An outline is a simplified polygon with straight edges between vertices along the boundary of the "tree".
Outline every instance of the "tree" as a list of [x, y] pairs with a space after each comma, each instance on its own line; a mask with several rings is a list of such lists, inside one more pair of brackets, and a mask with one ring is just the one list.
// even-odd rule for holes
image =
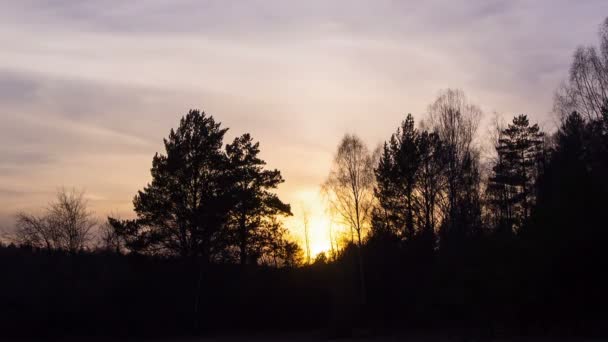
[[98, 248], [102, 251], [108, 252], [112, 252], [118, 254], [122, 253], [123, 249], [123, 242], [121, 237], [116, 231], [110, 222], [106, 221], [105, 223], [99, 226], [98, 233]]
[[303, 252], [300, 246], [296, 243], [292, 241], [287, 241], [283, 246], [284, 263], [283, 266], [288, 267], [295, 267], [302, 264], [303, 258]]
[[278, 196], [270, 191], [284, 181], [279, 170], [264, 170], [265, 162], [258, 157], [259, 151], [259, 143], [255, 143], [248, 133], [234, 139], [233, 143], [226, 146], [226, 153], [232, 185], [231, 195], [234, 200], [233, 206], [230, 212], [230, 220], [232, 228], [236, 230], [237, 242], [241, 265], [250, 262], [256, 263], [258, 255], [251, 253], [251, 240], [255, 238], [256, 233], [263, 225], [265, 219], [269, 217], [292, 215], [289, 204], [282, 203]]
[[183, 257], [202, 255], [207, 261], [221, 247], [219, 234], [230, 208], [230, 180], [226, 171], [229, 162], [222, 150], [223, 138], [227, 130], [220, 127], [220, 123], [216, 123], [213, 117], [197, 110], [191, 110], [181, 120], [177, 130], [171, 130], [168, 138], [164, 140], [166, 154], [156, 154], [153, 159], [151, 172], [152, 180], [143, 190], [138, 192], [133, 201], [137, 219], [124, 221], [113, 219], [108, 220], [125, 240], [127, 247], [135, 251], [157, 254], [179, 255]]
[[[603, 224], [606, 220], [606, 212], [602, 207], [608, 194], [608, 188], [604, 186], [608, 156], [608, 140], [598, 129], [598, 120], [588, 121], [576, 111], [565, 117], [555, 136], [555, 145], [548, 154], [548, 159], [544, 164], [543, 171], [538, 178], [538, 195], [533, 214], [534, 226], [545, 226], [549, 234], [558, 234], [566, 239], [592, 229], [598, 230], [593, 234], [604, 234]], [[564, 243], [572, 242], [565, 239]]]
[[321, 252], [315, 257], [314, 264], [317, 265], [324, 265], [328, 263], [329, 259], [326, 254], [325, 252]]
[[249, 262], [257, 263], [262, 256], [268, 234], [264, 230], [274, 216], [291, 215], [289, 205], [282, 202], [271, 190], [284, 181], [278, 170], [264, 170], [265, 162], [259, 158], [259, 143], [254, 143], [250, 135], [245, 134], [237, 138], [223, 150], [223, 139], [227, 130], [215, 121], [213, 117], [197, 110], [191, 110], [181, 121], [177, 130], [171, 130], [168, 138], [164, 140], [166, 155], [156, 153], [153, 159], [152, 182], [135, 196], [134, 205], [137, 216], [136, 220], [121, 220], [109, 218], [109, 222], [131, 252], [189, 257], [201, 256], [205, 262], [239, 259], [242, 264]]
[[570, 69], [568, 81], [561, 86], [556, 93], [554, 104], [554, 111], [564, 117], [575, 111], [584, 117], [595, 120], [602, 118], [603, 111], [602, 110], [608, 95], [608, 18], [606, 18], [600, 28], [599, 33], [600, 46], [599, 47], [599, 53], [597, 48], [592, 46], [586, 47], [579, 47], [574, 54], [573, 61]]
[[288, 231], [277, 217], [270, 217], [259, 227], [252, 239], [250, 249], [254, 252], [250, 255], [256, 255], [260, 264], [267, 265], [271, 265], [275, 267], [293, 267], [301, 264], [302, 260], [302, 251], [298, 244], [292, 241], [288, 237]]
[[425, 130], [420, 133], [419, 145], [420, 163], [420, 167], [418, 181], [418, 185], [420, 208], [419, 213], [420, 217], [421, 227], [425, 235], [429, 237], [432, 242], [436, 230], [438, 217], [438, 206], [444, 186], [444, 173], [446, 154], [443, 143], [436, 132], [429, 132]]
[[374, 201], [374, 158], [360, 138], [354, 135], [347, 134], [343, 138], [338, 147], [329, 176], [322, 187], [329, 200], [330, 204], [334, 210], [351, 230], [352, 242], [360, 247], [362, 243], [362, 237], [369, 224]]
[[365, 281], [361, 251], [363, 234], [369, 225], [371, 220], [372, 210], [374, 206], [374, 157], [359, 137], [347, 134], [341, 140], [328, 177], [322, 187], [333, 209], [350, 229], [351, 233], [351, 242], [357, 246], [357, 259], [359, 268], [359, 280], [362, 305], [365, 304]]
[[415, 192], [417, 185], [421, 159], [419, 148], [420, 135], [414, 124], [414, 119], [409, 113], [397, 131], [384, 146], [378, 165], [375, 170], [376, 182], [375, 194], [380, 208], [375, 213], [385, 218], [384, 224], [397, 235], [407, 239], [412, 239], [416, 233], [418, 225], [416, 218], [419, 209]]
[[[588, 308], [598, 304], [605, 305], [608, 301], [605, 290], [608, 285], [608, 279], [603, 271], [608, 265], [606, 250], [608, 214], [605, 207], [608, 189], [602, 185], [605, 181], [606, 171], [600, 166], [608, 160], [608, 152], [596, 153], [603, 149], [601, 139], [596, 128], [596, 120], [589, 121], [585, 116], [574, 112], [564, 118], [558, 131], [555, 136], [555, 143], [538, 179], [538, 195], [529, 220], [522, 230], [520, 235], [528, 247], [530, 275], [535, 279], [539, 294], [545, 306], [550, 308], [552, 316], [570, 320], [573, 315], [589, 314], [579, 319], [590, 320], [596, 313], [588, 312]], [[541, 278], [536, 275], [539, 270], [543, 270]], [[547, 293], [546, 288], [552, 289]]]
[[91, 238], [91, 232], [96, 223], [93, 217], [94, 214], [87, 209], [87, 202], [84, 196], [84, 192], [79, 192], [74, 189], [70, 190], [62, 189], [57, 192], [55, 201], [50, 203], [43, 215], [37, 216], [32, 214], [20, 213], [17, 216], [15, 239], [18, 243], [46, 249], [49, 250], [55, 249], [64, 250], [74, 253], [84, 249]]
[[445, 199], [442, 203], [442, 212], [443, 220], [442, 224], [443, 240], [451, 236], [462, 238], [476, 234], [481, 225], [481, 213], [479, 195], [479, 184], [480, 180], [478, 166], [479, 152], [474, 145], [474, 140], [482, 113], [479, 107], [470, 103], [462, 91], [449, 89], [440, 94], [433, 104], [429, 108], [429, 116], [425, 125], [437, 134], [443, 145], [443, 151], [445, 186]]
[[544, 136], [537, 124], [530, 125], [526, 115], [515, 116], [511, 125], [500, 132], [496, 147], [498, 157], [493, 169], [493, 175], [489, 178], [488, 191], [490, 195], [490, 204], [494, 206], [499, 230], [505, 232], [511, 232], [521, 227], [528, 218], [536, 197], [536, 181], [543, 155]]
[[40, 248], [44, 248], [50, 251], [59, 247], [59, 237], [57, 231], [49, 225], [46, 217], [22, 212], [17, 214], [16, 221], [16, 229], [11, 239], [21, 245], [25, 245]]
[[335, 261], [337, 258], [338, 249], [335, 243], [333, 227], [333, 218], [330, 218], [330, 219], [328, 227], [328, 236], [330, 244], [330, 255], [331, 259]]
[[309, 264], [311, 263], [310, 236], [309, 235], [310, 211], [309, 208], [304, 205], [306, 204], [302, 203], [301, 208], [302, 222], [304, 230], [304, 238], [306, 253], [306, 263]]

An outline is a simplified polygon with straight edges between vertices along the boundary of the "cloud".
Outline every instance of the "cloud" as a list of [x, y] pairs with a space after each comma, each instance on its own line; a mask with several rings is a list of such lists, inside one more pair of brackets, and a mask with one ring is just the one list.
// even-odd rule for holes
[[[23, 174], [23, 168], [38, 168], [47, 166], [54, 161], [53, 156], [52, 156], [45, 152], [25, 151], [4, 150], [0, 148], [0, 176], [6, 176]], [[0, 191], [0, 198], [2, 195], [2, 191]]]
[[[314, 0], [298, 2], [278, 0], [234, 1], [230, 0], [120, 1], [25, 0], [0, 3], [0, 150], [0, 221], [4, 211], [43, 204], [58, 185], [85, 187], [92, 193], [96, 210], [128, 212], [132, 195], [148, 180], [151, 155], [162, 149], [162, 139], [189, 108], [202, 108], [231, 129], [228, 138], [248, 131], [261, 142], [262, 152], [270, 167], [282, 169], [288, 181], [279, 190], [287, 201], [298, 199], [289, 192], [321, 183], [338, 139], [346, 132], [358, 133], [372, 146], [386, 139], [409, 111], [419, 120], [439, 90], [448, 87], [461, 88], [488, 113], [499, 111], [508, 116], [524, 112], [537, 121], [549, 122], [553, 90], [566, 75], [575, 46], [594, 43], [598, 26], [608, 9], [608, 2], [601, 0], [575, 2], [566, 0], [512, 1], [487, 0], [419, 1]], [[10, 193], [23, 193], [17, 201]]]
[[[34, 152], [40, 155], [40, 150], [30, 151], [43, 146], [60, 148], [62, 152], [74, 151], [87, 146], [89, 142], [103, 142], [107, 146], [118, 145], [117, 152], [149, 146], [151, 142], [134, 132], [128, 130], [130, 119], [118, 120], [121, 111], [142, 108], [142, 97], [146, 94], [145, 90], [132, 89], [122, 86], [77, 80], [56, 79], [41, 74], [13, 71], [0, 71], [0, 89], [4, 90], [0, 101], [0, 107], [5, 114], [0, 119], [4, 128], [0, 140], [4, 149], [14, 146], [20, 146], [19, 152], [26, 156]], [[5, 151], [2, 156], [7, 159]]]
[[38, 88], [36, 82], [31, 79], [22, 77], [17, 73], [5, 70], [0, 70], [0, 102], [5, 106], [16, 106], [31, 101], [33, 96], [35, 95]]

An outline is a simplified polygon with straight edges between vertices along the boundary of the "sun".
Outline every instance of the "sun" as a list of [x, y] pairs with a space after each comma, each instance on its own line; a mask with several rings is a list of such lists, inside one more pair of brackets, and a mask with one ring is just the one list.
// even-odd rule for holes
[[309, 226], [309, 238], [311, 257], [313, 259], [322, 252], [326, 252], [331, 250], [331, 242], [329, 232], [330, 219], [323, 215], [317, 215], [313, 216], [311, 215]]
[[306, 258], [305, 217], [307, 220], [309, 243], [311, 262], [322, 252], [328, 253], [336, 248], [342, 234], [342, 229], [335, 219], [330, 216], [319, 189], [304, 189], [297, 191], [295, 195], [296, 201], [292, 203], [293, 216], [287, 219], [285, 223], [293, 236], [298, 242], [304, 251]]

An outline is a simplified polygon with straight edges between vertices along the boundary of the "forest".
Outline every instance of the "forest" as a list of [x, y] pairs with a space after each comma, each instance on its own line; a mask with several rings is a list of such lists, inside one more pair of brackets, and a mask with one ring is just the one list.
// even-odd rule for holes
[[[479, 142], [483, 112], [459, 89], [443, 89], [418, 123], [409, 113], [382, 146], [370, 149], [358, 135], [345, 134], [336, 150], [332, 166], [321, 188], [333, 215], [347, 228], [344, 240], [312, 259], [307, 241], [295, 240], [283, 223], [293, 209], [274, 192], [284, 181], [280, 171], [269, 168], [260, 157], [260, 144], [248, 133], [224, 142], [226, 130], [216, 118], [200, 110], [190, 110], [164, 140], [164, 151], [153, 156], [150, 182], [133, 196], [134, 219], [109, 217], [101, 223], [95, 220], [81, 191], [63, 188], [42, 213], [18, 212], [14, 229], [7, 232], [0, 248], [0, 267], [4, 270], [0, 290], [0, 334], [33, 337], [102, 335], [113, 336], [186, 336], [238, 331], [321, 331], [328, 337], [357, 337], [401, 331], [449, 332], [473, 338], [509, 336], [608, 336], [608, 255], [607, 204], [608, 190], [608, 20], [601, 31], [599, 47], [580, 47], [574, 54], [567, 81], [556, 90], [553, 112], [558, 122], [557, 130], [545, 131], [526, 115], [517, 113], [504, 123], [497, 119], [485, 141]], [[482, 146], [492, 147], [487, 158]]]

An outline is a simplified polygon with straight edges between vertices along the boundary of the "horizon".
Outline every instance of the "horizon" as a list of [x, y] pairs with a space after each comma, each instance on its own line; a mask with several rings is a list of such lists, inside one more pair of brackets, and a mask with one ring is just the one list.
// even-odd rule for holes
[[599, 26], [608, 7], [607, 2], [591, 1], [581, 5], [566, 1], [509, 2], [489, 1], [443, 3], [439, 12], [436, 1], [423, 4], [346, 2], [289, 4], [278, 1], [261, 1], [222, 7], [219, 2], [182, 1], [168, 6], [161, 1], [132, 4], [60, 1], [54, 4], [25, 0], [16, 4], [0, 4], [0, 40], [5, 48], [0, 59], [0, 199], [0, 227], [11, 227], [16, 211], [35, 211], [44, 208], [60, 186], [85, 189], [92, 210], [101, 217], [111, 214], [132, 218], [132, 198], [150, 179], [149, 171], [154, 153], [163, 152], [162, 141], [190, 108], [203, 110], [229, 129], [225, 143], [248, 131], [260, 143], [261, 155], [270, 169], [279, 169], [286, 181], [276, 191], [284, 201], [291, 204], [296, 216], [288, 226], [295, 236], [301, 235], [300, 203], [310, 207], [313, 255], [328, 248], [325, 229], [329, 221], [320, 200], [319, 185], [325, 180], [339, 139], [346, 133], [359, 134], [371, 149], [388, 139], [408, 112], [419, 122], [441, 89], [459, 88], [484, 111], [485, 119], [479, 131], [483, 134], [494, 111], [508, 118], [523, 113], [550, 133], [556, 126], [551, 111], [554, 91], [566, 77], [573, 53], [578, 46], [596, 44]]

